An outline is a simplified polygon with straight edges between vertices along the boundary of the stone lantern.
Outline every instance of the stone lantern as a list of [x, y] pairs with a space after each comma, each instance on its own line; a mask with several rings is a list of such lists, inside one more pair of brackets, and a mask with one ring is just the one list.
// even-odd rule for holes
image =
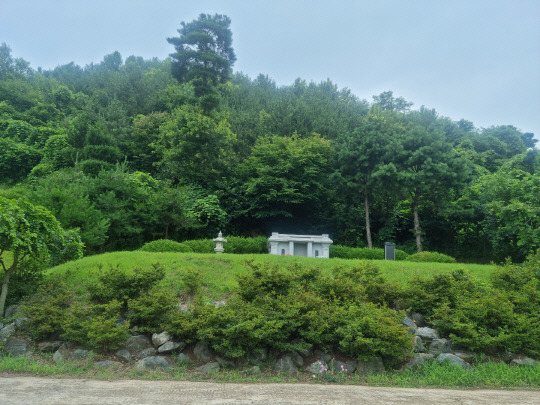
[[224, 243], [228, 242], [227, 241], [222, 235], [222, 232], [220, 231], [217, 238], [213, 239], [214, 242], [216, 242], [216, 247], [214, 250], [215, 252], [219, 254], [224, 252], [223, 242]]

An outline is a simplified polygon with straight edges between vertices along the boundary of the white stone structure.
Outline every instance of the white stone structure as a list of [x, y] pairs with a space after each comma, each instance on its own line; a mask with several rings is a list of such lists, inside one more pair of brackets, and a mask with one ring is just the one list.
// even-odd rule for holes
[[273, 232], [269, 240], [269, 246], [270, 254], [311, 257], [329, 258], [329, 247], [334, 242], [330, 239], [328, 234], [318, 235], [305, 235], [283, 234]]
[[219, 231], [218, 236], [218, 237], [212, 240], [215, 242], [216, 242], [216, 248], [214, 248], [214, 251], [219, 254], [223, 253], [224, 251], [223, 243], [226, 243], [227, 241], [223, 236], [221, 231]]

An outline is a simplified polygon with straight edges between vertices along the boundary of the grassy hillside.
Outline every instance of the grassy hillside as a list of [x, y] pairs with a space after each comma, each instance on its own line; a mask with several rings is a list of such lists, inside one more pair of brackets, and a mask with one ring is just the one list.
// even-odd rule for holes
[[[100, 269], [106, 270], [113, 266], [128, 271], [137, 268], [149, 267], [153, 264], [159, 263], [166, 268], [167, 276], [163, 282], [181, 290], [183, 284], [182, 279], [188, 269], [201, 271], [203, 278], [203, 285], [206, 289], [208, 295], [214, 298], [219, 298], [227, 295], [236, 285], [236, 275], [246, 271], [246, 261], [253, 260], [254, 263], [267, 264], [285, 269], [287, 267], [296, 263], [305, 266], [319, 267], [323, 273], [330, 273], [332, 268], [339, 265], [349, 267], [355, 266], [359, 260], [335, 259], [320, 259], [300, 257], [278, 256], [265, 254], [255, 255], [176, 253], [155, 253], [135, 251], [131, 252], [116, 252], [92, 256], [58, 266], [48, 270], [47, 275], [63, 275], [70, 284], [82, 286], [87, 282], [94, 280]], [[386, 261], [378, 260], [374, 262], [378, 265], [382, 273], [388, 280], [405, 283], [411, 280], [416, 276], [427, 277], [437, 273], [450, 272], [460, 268], [468, 271], [481, 281], [487, 281], [490, 273], [494, 270], [495, 266], [491, 265], [438, 263], [417, 263], [401, 261]]]

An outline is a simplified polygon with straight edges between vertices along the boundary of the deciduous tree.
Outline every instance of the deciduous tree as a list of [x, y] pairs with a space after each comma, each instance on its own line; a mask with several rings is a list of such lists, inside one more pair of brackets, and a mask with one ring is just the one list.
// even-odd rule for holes
[[[10, 277], [16, 271], [23, 260], [28, 257], [47, 261], [51, 260], [53, 265], [67, 259], [75, 259], [82, 256], [82, 244], [77, 231], [65, 231], [53, 215], [43, 207], [33, 205], [24, 201], [10, 200], [0, 196], [0, 261], [4, 274], [2, 289], [0, 295], [0, 317], [4, 312], [4, 307], [8, 291]], [[6, 265], [3, 258], [3, 252], [10, 251], [13, 257], [11, 264]]]

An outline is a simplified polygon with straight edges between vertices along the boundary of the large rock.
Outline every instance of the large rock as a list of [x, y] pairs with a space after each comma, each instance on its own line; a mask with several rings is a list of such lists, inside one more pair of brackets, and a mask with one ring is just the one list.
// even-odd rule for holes
[[79, 360], [83, 360], [88, 358], [90, 356], [91, 352], [87, 350], [81, 349], [77, 349], [72, 352], [70, 357], [73, 359]]
[[168, 332], [164, 331], [164, 332], [157, 334], [159, 333], [154, 333], [152, 336], [152, 343], [157, 347], [158, 347], [164, 344], [172, 339]]
[[354, 360], [343, 362], [333, 359], [332, 359], [329, 364], [329, 369], [335, 373], [352, 373], [356, 371], [358, 362]]
[[213, 354], [207, 344], [208, 343], [202, 342], [204, 341], [199, 341], [195, 346], [193, 352], [193, 354], [196, 360], [204, 363], [208, 363], [212, 361], [214, 358]]
[[425, 349], [422, 338], [419, 336], [414, 336], [413, 339], [413, 351], [416, 352], [424, 352], [425, 350]]
[[409, 369], [416, 370], [416, 369], [427, 361], [430, 361], [434, 359], [434, 357], [432, 354], [422, 353], [417, 353], [409, 362], [405, 364], [404, 368]]
[[63, 343], [62, 341], [45, 341], [37, 344], [38, 351], [39, 350], [43, 352], [53, 352], [59, 349]]
[[411, 329], [416, 329], [417, 327], [416, 323], [409, 317], [407, 316], [406, 315], [402, 321], [402, 324], [406, 326]]
[[209, 363], [208, 363], [196, 368], [196, 371], [206, 373], [210, 373], [210, 372], [218, 370], [220, 368], [220, 364], [217, 362], [211, 362]]
[[331, 361], [333, 356], [318, 349], [314, 351], [314, 355], [317, 359], [325, 361], [327, 363]]
[[28, 341], [14, 337], [10, 337], [6, 342], [4, 347], [4, 351], [14, 357], [19, 357], [23, 356], [28, 355], [32, 352], [32, 347]]
[[114, 355], [121, 359], [128, 362], [130, 361], [132, 357], [130, 352], [127, 349], [124, 348], [120, 349]]
[[294, 365], [298, 368], [303, 367], [303, 359], [301, 355], [300, 355], [296, 352], [290, 352], [285, 355], [289, 357], [290, 357], [293, 362]]
[[450, 353], [452, 352], [452, 348], [451, 341], [450, 339], [440, 338], [442, 339], [434, 339], [429, 346], [429, 353], [433, 354], [433, 355], [437, 356], [442, 353]]
[[180, 353], [177, 358], [177, 362], [180, 363], [187, 363], [191, 362], [191, 359], [185, 354], [184, 353]]
[[150, 356], [152, 357], [147, 357], [140, 360], [136, 363], [136, 368], [141, 369], [155, 370], [158, 369], [171, 369], [171, 362], [168, 358], [160, 356]]
[[417, 328], [415, 331], [415, 335], [420, 336], [423, 340], [427, 340], [429, 341], [440, 338], [438, 331], [434, 329], [426, 327], [420, 327], [422, 328]]
[[15, 325], [17, 329], [22, 328], [28, 324], [30, 320], [29, 318], [21, 316], [18, 316], [14, 321]]
[[69, 357], [69, 350], [66, 344], [64, 344], [54, 353], [53, 357], [53, 361], [57, 363], [63, 361], [67, 360]]
[[426, 323], [425, 324], [425, 319], [423, 315], [417, 312], [412, 312], [410, 316], [417, 326], [418, 327], [424, 327]]
[[155, 348], [151, 347], [140, 351], [134, 355], [134, 358], [138, 360], [149, 357], [154, 356], [157, 354], [157, 350]]
[[157, 351], [161, 354], [170, 353], [174, 351], [181, 351], [185, 348], [186, 344], [186, 343], [182, 342], [178, 342], [168, 341], [160, 346]]
[[459, 357], [451, 353], [441, 353], [436, 359], [439, 363], [447, 362], [454, 365], [461, 367], [468, 370], [472, 369], [473, 368], [469, 364]]
[[290, 356], [283, 356], [276, 361], [274, 365], [274, 371], [278, 372], [295, 374], [299, 371], [298, 370]]
[[4, 316], [5, 318], [9, 318], [12, 317], [18, 313], [19, 313], [20, 310], [18, 306], [16, 305], [10, 305], [5, 311]]
[[153, 347], [152, 346], [152, 344], [148, 338], [142, 335], [136, 335], [138, 336], [133, 336], [127, 339], [125, 346], [127, 350], [131, 352], [132, 353], [139, 352], [145, 349]]
[[476, 355], [476, 353], [468, 351], [453, 351], [453, 354], [459, 357], [463, 360], [468, 363], [470, 363]]
[[513, 366], [533, 366], [540, 365], [540, 362], [528, 357], [516, 357], [511, 360], [510, 365]]
[[357, 369], [356, 371], [358, 375], [376, 374], [384, 373], [385, 369], [381, 358], [377, 356], [378, 357], [373, 357], [367, 360], [359, 360], [357, 364]]
[[216, 356], [215, 360], [218, 362], [221, 368], [226, 368], [230, 369], [235, 367], [235, 362], [230, 359], [222, 357]]
[[0, 331], [0, 343], [5, 343], [8, 339], [9, 338], [15, 334], [16, 328], [14, 323], [10, 323], [3, 327]]

